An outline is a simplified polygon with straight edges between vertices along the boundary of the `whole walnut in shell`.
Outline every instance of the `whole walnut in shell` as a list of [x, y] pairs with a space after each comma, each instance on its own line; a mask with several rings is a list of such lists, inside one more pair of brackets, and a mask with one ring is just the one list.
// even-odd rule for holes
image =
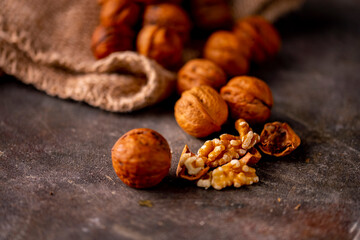
[[103, 58], [114, 52], [128, 50], [132, 50], [133, 44], [134, 32], [128, 27], [124, 25], [118, 26], [116, 28], [112, 27], [106, 27], [99, 25], [95, 30], [92, 36], [91, 47], [93, 53], [96, 58], [99, 59]]
[[156, 25], [170, 29], [177, 33], [181, 38], [184, 42], [188, 39], [191, 26], [190, 20], [186, 12], [179, 6], [175, 4], [165, 3], [161, 3], [163, 4], [148, 5], [145, 9], [143, 20], [143, 25]]
[[165, 28], [157, 25], [145, 25], [141, 30], [138, 35], [137, 40], [137, 49], [139, 53], [155, 60], [161, 65], [167, 68], [176, 68], [181, 63], [182, 57], [183, 44], [180, 38], [177, 33], [170, 29]]
[[134, 26], [139, 19], [140, 7], [131, 0], [109, 0], [104, 2], [101, 9], [100, 16], [100, 24], [106, 27], [112, 26], [115, 27], [117, 26], [126, 25], [130, 27]]
[[210, 86], [217, 90], [221, 87], [226, 84], [226, 76], [222, 69], [214, 63], [208, 60], [204, 59], [194, 59], [189, 61], [180, 69], [178, 73], [177, 88], [179, 95], [184, 91], [188, 90], [195, 86], [206, 85]]
[[248, 72], [249, 66], [250, 49], [246, 46], [242, 45], [234, 33], [226, 31], [217, 31], [210, 36], [207, 41], [205, 45], [204, 52], [204, 58], [211, 60], [223, 69], [225, 73], [229, 76], [233, 76], [242, 75]]
[[249, 39], [252, 42], [251, 47], [251, 59], [258, 63], [263, 62], [271, 58], [277, 54], [280, 49], [281, 44], [281, 40], [279, 34], [275, 28], [272, 24], [262, 17], [258, 16], [253, 16], [238, 20], [235, 25], [233, 30], [235, 34], [239, 38], [241, 43], [248, 44]]
[[255, 77], [243, 76], [232, 78], [225, 86], [221, 88], [220, 93], [223, 98], [227, 103], [230, 109], [231, 114], [232, 118], [237, 119], [242, 118], [251, 124], [261, 123], [266, 121], [270, 116], [273, 103], [273, 99], [271, 91], [267, 84], [263, 81]]
[[205, 137], [214, 132], [219, 131], [227, 119], [228, 115], [228, 109], [226, 103], [214, 89], [205, 85], [200, 85], [182, 93], [181, 98], [175, 103], [175, 118], [178, 124], [184, 131], [193, 136], [198, 137]]
[[146, 188], [154, 186], [161, 182], [164, 177], [168, 174], [171, 162], [171, 152], [168, 144], [164, 137], [154, 130], [143, 128], [134, 129], [126, 133], [121, 137], [118, 140], [112, 148], [112, 161], [115, 172], [123, 182], [131, 187], [140, 188]]

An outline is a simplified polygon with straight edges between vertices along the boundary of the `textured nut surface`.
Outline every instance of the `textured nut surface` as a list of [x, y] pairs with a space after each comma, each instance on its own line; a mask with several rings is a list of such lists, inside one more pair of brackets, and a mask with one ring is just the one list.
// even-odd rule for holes
[[112, 26], [114, 27], [124, 25], [131, 27], [135, 25], [139, 18], [140, 8], [137, 4], [130, 0], [110, 0], [103, 3], [100, 13], [100, 24], [106, 27]]
[[258, 16], [253, 16], [238, 20], [235, 25], [234, 30], [235, 35], [241, 38], [241, 42], [252, 40], [251, 51], [251, 58], [256, 62], [260, 63], [269, 59], [276, 55], [280, 48], [281, 44], [281, 40], [279, 35], [277, 31], [272, 24], [262, 17]]
[[184, 91], [188, 90], [195, 86], [206, 85], [210, 86], [217, 90], [221, 87], [226, 84], [226, 76], [222, 69], [214, 63], [206, 59], [194, 59], [189, 61], [180, 69], [178, 73], [177, 90], [180, 95]]
[[208, 188], [210, 184], [214, 189], [219, 190], [229, 186], [233, 186], [237, 188], [246, 185], [250, 185], [259, 181], [259, 179], [255, 172], [256, 170], [246, 165], [243, 161], [234, 159], [228, 163], [222, 166], [216, 168], [210, 172], [197, 182], [197, 186]]
[[261, 138], [259, 147], [263, 152], [267, 154], [272, 155], [279, 157], [284, 156], [290, 154], [294, 150], [300, 145], [301, 141], [299, 137], [287, 123], [275, 122], [265, 124], [264, 128], [261, 134]]
[[191, 0], [191, 9], [192, 15], [194, 19], [194, 24], [199, 28], [206, 30], [224, 29], [228, 27], [232, 23], [232, 19], [231, 10], [227, 2], [223, 0]]
[[116, 28], [112, 27], [106, 27], [99, 25], [93, 33], [92, 37], [91, 48], [94, 55], [97, 59], [103, 58], [114, 52], [120, 51], [131, 50], [133, 47], [134, 32], [128, 27], [124, 25], [118, 26]]
[[167, 68], [172, 68], [178, 66], [181, 62], [182, 56], [183, 44], [180, 38], [177, 33], [169, 29], [155, 25], [145, 25], [140, 31], [137, 38], [137, 49], [139, 53], [153, 59], [163, 66]]
[[194, 180], [198, 179], [204, 175], [210, 169], [205, 164], [206, 159], [202, 157], [196, 156], [195, 154], [191, 153], [187, 145], [185, 145], [185, 146], [180, 157], [180, 158], [176, 172], [176, 176], [189, 180]]
[[193, 136], [198, 137], [204, 137], [221, 129], [221, 125], [227, 120], [228, 114], [228, 109], [226, 103], [214, 89], [203, 84], [202, 86], [196, 87], [184, 92], [179, 100], [175, 103], [175, 118], [178, 124], [184, 131]]
[[134, 129], [126, 133], [121, 137], [118, 140], [112, 148], [112, 161], [114, 169], [119, 178], [126, 184], [132, 187], [139, 188], [145, 188], [154, 186], [160, 182], [168, 174], [171, 162], [171, 155], [170, 148], [165, 138], [155, 131], [150, 129], [142, 128]]
[[263, 81], [257, 78], [253, 77], [245, 76], [237, 77], [230, 80], [220, 91], [221, 96], [223, 97], [229, 106], [232, 118], [236, 119], [241, 118], [245, 119], [248, 123], [261, 123], [266, 121], [270, 116], [273, 103], [273, 99], [271, 91], [267, 84]]
[[191, 27], [191, 23], [189, 18], [186, 12], [179, 6], [175, 4], [167, 3], [161, 3], [163, 4], [148, 5], [145, 10], [144, 15], [143, 25], [156, 25], [173, 30], [175, 32], [180, 36], [183, 41], [187, 41]]
[[249, 66], [250, 49], [242, 45], [234, 33], [226, 31], [217, 31], [210, 36], [207, 41], [204, 48], [204, 57], [212, 61], [221, 67], [228, 76], [242, 75], [248, 72]]

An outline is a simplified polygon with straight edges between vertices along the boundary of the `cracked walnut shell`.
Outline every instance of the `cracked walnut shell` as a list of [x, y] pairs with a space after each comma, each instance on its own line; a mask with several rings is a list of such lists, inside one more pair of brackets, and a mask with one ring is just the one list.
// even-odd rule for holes
[[137, 49], [139, 53], [143, 55], [153, 59], [166, 68], [172, 68], [176, 67], [181, 64], [182, 56], [183, 44], [180, 38], [177, 33], [170, 29], [155, 25], [145, 25], [140, 31], [137, 38]]
[[263, 81], [255, 77], [243, 76], [233, 78], [220, 90], [220, 94], [227, 103], [230, 109], [231, 115], [235, 119], [242, 118], [251, 124], [261, 123], [266, 121], [270, 116], [273, 103], [273, 99], [271, 91], [267, 84]]
[[259, 146], [264, 153], [278, 157], [284, 156], [290, 154], [294, 150], [300, 145], [301, 141], [299, 137], [287, 123], [275, 122], [265, 124], [264, 128], [261, 134], [261, 138]]
[[168, 174], [171, 162], [171, 152], [168, 144], [164, 137], [154, 130], [143, 128], [134, 129], [126, 133], [121, 137], [118, 140], [113, 147], [111, 153], [113, 166], [116, 173], [123, 182], [131, 187], [140, 188], [148, 188], [156, 185]]
[[247, 73], [249, 68], [249, 63], [250, 49], [247, 47], [243, 47], [238, 39], [234, 33], [227, 31], [217, 31], [210, 36], [207, 41], [204, 48], [204, 58], [208, 59], [212, 61], [221, 67], [228, 76], [233, 76], [242, 75]]
[[176, 102], [174, 110], [175, 118], [178, 124], [184, 131], [193, 136], [198, 137], [205, 137], [214, 132], [219, 131], [227, 119], [228, 115], [228, 108], [225, 102], [217, 92], [212, 88], [205, 85], [200, 85], [182, 93], [181, 98]]
[[217, 90], [221, 87], [226, 84], [226, 76], [222, 69], [214, 63], [209, 60], [205, 59], [194, 59], [189, 61], [180, 69], [178, 73], [177, 88], [178, 93], [180, 94], [185, 91], [190, 89], [195, 86], [206, 85], [210, 86]]

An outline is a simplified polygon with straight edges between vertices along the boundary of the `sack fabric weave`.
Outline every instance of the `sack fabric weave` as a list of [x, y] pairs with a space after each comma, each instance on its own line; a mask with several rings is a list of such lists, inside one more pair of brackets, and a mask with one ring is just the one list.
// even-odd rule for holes
[[[137, 110], [156, 103], [167, 97], [176, 80], [176, 74], [163, 68], [153, 61], [134, 52], [129, 51], [114, 53], [101, 60], [95, 60], [90, 49], [90, 40], [93, 31], [98, 24], [100, 7], [95, 0], [58, 0], [54, 1], [42, 0], [0, 0], [0, 70], [15, 77], [24, 83], [30, 84], [52, 96], [86, 102], [91, 105], [110, 111], [121, 112], [127, 112]], [[231, 5], [235, 17], [239, 18], [246, 15], [259, 14], [273, 22], [280, 16], [299, 7], [304, 0], [234, 0]]]

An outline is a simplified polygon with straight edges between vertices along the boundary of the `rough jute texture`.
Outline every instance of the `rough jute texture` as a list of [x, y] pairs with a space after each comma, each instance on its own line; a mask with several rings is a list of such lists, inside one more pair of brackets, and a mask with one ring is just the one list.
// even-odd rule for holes
[[[90, 48], [90, 41], [93, 30], [99, 22], [99, 7], [96, 0], [59, 0], [55, 1], [41, 0], [0, 0], [0, 68], [7, 74], [12, 75], [26, 84], [30, 84], [52, 96], [86, 102], [91, 105], [110, 111], [125, 112], [136, 110], [157, 103], [163, 99], [170, 93], [176, 79], [176, 74], [166, 70], [153, 61], [134, 52], [122, 52], [114, 53], [104, 59], [96, 61], [92, 55]], [[300, 6], [302, 0], [240, 0], [232, 3], [235, 18], [250, 14], [260, 14], [273, 21], [281, 15]]]

